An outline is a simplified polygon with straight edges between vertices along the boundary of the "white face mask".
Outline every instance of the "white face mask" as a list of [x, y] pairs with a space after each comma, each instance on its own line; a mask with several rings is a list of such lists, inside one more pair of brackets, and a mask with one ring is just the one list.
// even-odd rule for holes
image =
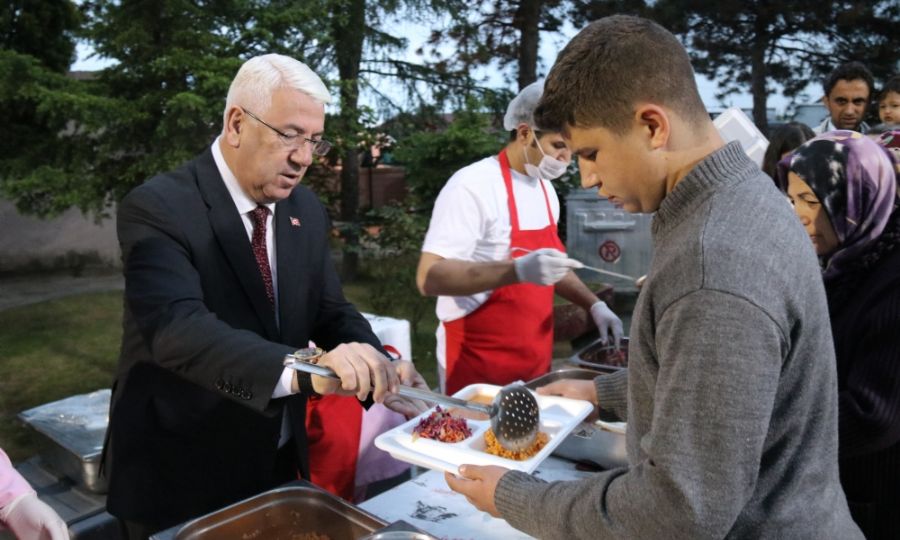
[[536, 145], [543, 156], [540, 163], [536, 166], [528, 162], [528, 158], [524, 148], [522, 149], [525, 156], [525, 162], [524, 167], [527, 175], [533, 178], [540, 178], [552, 180], [557, 178], [564, 174], [568, 167], [568, 163], [560, 161], [545, 154], [539, 142], [534, 138]]

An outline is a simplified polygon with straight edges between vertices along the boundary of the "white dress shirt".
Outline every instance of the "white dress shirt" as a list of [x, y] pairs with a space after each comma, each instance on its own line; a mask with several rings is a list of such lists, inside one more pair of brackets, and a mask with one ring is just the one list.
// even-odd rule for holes
[[[220, 137], [217, 138], [212, 145], [212, 153], [217, 167], [241, 217], [249, 239], [252, 243], [253, 223], [250, 213], [259, 205], [244, 192], [235, 176], [226, 163], [220, 147]], [[273, 224], [276, 207], [274, 203], [264, 205], [270, 210], [266, 224], [266, 245], [269, 264], [271, 271], [275, 303], [274, 307], [277, 323], [278, 321], [278, 291], [276, 247], [274, 240]], [[277, 398], [290, 395], [293, 378], [293, 370], [285, 368], [273, 392], [272, 397]]]

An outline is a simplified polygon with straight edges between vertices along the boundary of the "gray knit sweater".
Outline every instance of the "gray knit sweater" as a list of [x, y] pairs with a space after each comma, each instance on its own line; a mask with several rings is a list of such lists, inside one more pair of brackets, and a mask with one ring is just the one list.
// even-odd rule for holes
[[513, 526], [539, 538], [713, 539], [724, 538], [851, 539], [863, 537], [851, 519], [839, 480], [837, 462], [837, 394], [834, 353], [820, 271], [810, 241], [785, 198], [734, 142], [701, 161], [663, 201], [653, 221], [654, 260], [633, 314], [628, 370], [596, 380], [601, 407], [628, 421], [627, 442], [630, 467], [606, 471], [583, 481], [547, 483], [521, 472], [506, 473], [499, 484], [494, 498], [501, 515]]

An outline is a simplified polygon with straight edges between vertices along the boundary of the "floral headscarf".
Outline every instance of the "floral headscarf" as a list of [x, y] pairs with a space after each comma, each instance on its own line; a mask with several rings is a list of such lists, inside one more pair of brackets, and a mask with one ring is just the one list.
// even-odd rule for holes
[[880, 135], [877, 141], [880, 145], [884, 147], [894, 155], [896, 162], [900, 163], [900, 130], [891, 130], [885, 132]]
[[824, 207], [839, 242], [838, 249], [825, 260], [823, 277], [827, 281], [835, 278], [881, 234], [898, 204], [898, 177], [900, 166], [895, 158], [878, 143], [854, 131], [838, 130], [825, 133], [805, 143], [778, 163], [779, 185], [786, 191], [788, 172], [794, 172], [808, 184]]

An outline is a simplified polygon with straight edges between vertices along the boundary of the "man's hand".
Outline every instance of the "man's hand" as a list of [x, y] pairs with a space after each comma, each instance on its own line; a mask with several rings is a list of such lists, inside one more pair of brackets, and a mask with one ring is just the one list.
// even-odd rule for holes
[[[424, 412], [429, 408], [428, 404], [420, 400], [408, 398], [397, 394], [388, 394], [384, 400], [384, 405], [395, 412], [402, 414], [408, 419]], [[394, 364], [400, 379], [401, 384], [424, 390], [430, 390], [424, 378], [417, 371], [413, 363], [406, 360], [395, 360]]]
[[387, 395], [396, 393], [400, 380], [393, 363], [369, 344], [352, 342], [348, 344], [342, 344], [320, 357], [318, 364], [331, 368], [340, 379], [339, 381], [314, 375], [311, 376], [312, 385], [315, 392], [321, 395], [335, 394], [344, 395], [355, 395], [360, 400], [364, 400], [371, 391], [373, 400], [378, 403], [382, 403]]
[[496, 489], [501, 477], [510, 470], [497, 466], [462, 465], [459, 469], [459, 476], [445, 473], [445, 479], [448, 485], [452, 490], [464, 495], [471, 504], [480, 510], [486, 512], [495, 517], [501, 517], [494, 501]]
[[595, 385], [592, 380], [562, 379], [536, 389], [538, 395], [560, 396], [573, 399], [588, 401], [596, 405], [598, 404], [598, 398]]
[[552, 285], [563, 279], [569, 271], [584, 266], [579, 262], [570, 258], [564, 253], [552, 248], [542, 248], [514, 260], [515, 271], [519, 282], [528, 282], [540, 285]]
[[612, 345], [618, 348], [620, 342], [624, 334], [622, 322], [608, 306], [604, 301], [598, 301], [591, 306], [590, 311], [592, 317], [599, 331], [601, 341], [606, 345], [610, 332], [613, 337]]
[[68, 540], [70, 536], [66, 524], [56, 512], [33, 493], [29, 493], [11, 503], [12, 508], [4, 508], [2, 513], [5, 523], [17, 538], [23, 539], [46, 540]]

